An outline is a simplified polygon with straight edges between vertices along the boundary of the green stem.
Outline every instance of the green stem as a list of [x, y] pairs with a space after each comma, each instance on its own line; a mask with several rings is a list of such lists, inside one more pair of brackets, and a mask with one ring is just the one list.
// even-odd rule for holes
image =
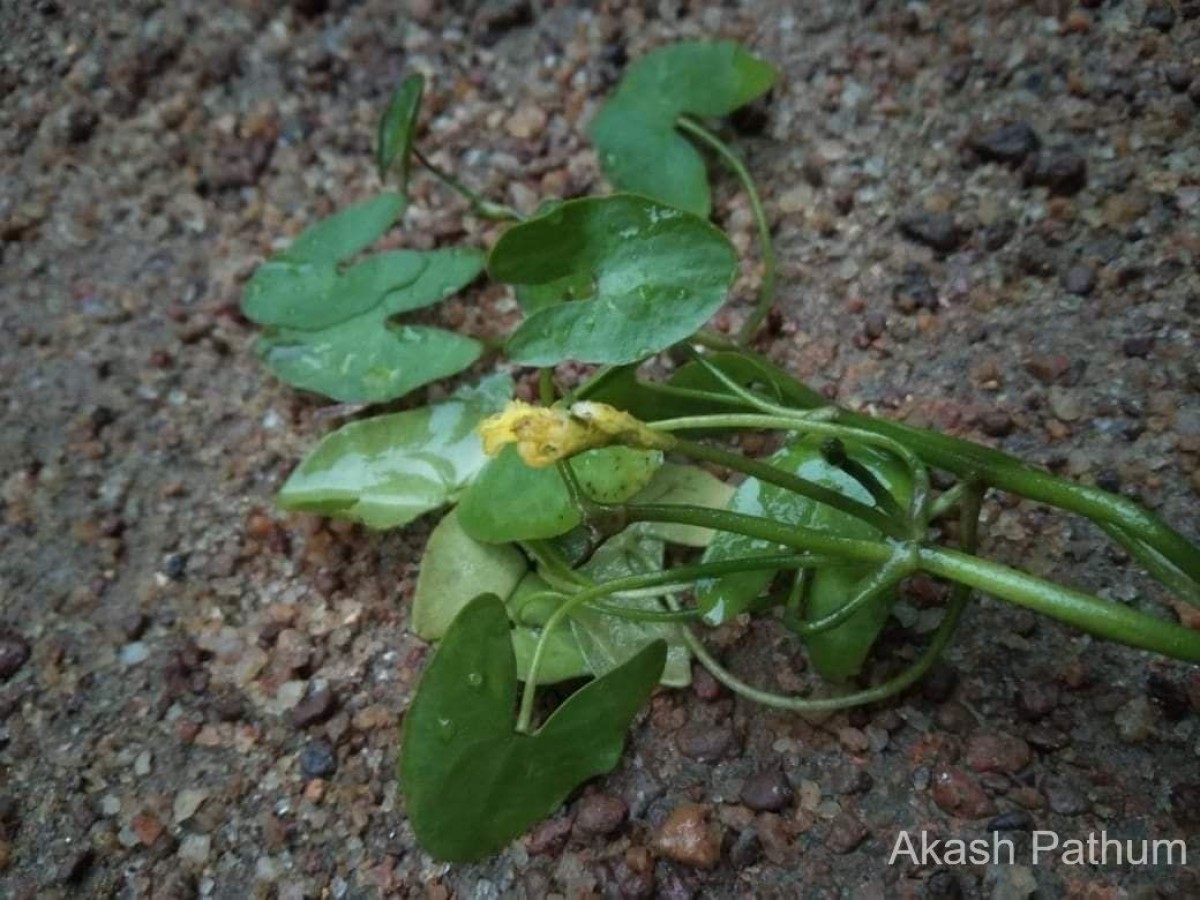
[[835, 536], [827, 532], [802, 526], [794, 526], [751, 515], [725, 510], [673, 504], [631, 504], [623, 507], [627, 522], [650, 521], [674, 523], [736, 533], [812, 553], [830, 556], [843, 560], [878, 565], [887, 562], [893, 555], [893, 545], [880, 541], [854, 539]]
[[1127, 550], [1134, 559], [1146, 569], [1149, 574], [1181, 599], [1196, 607], [1200, 607], [1200, 584], [1192, 580], [1175, 565], [1152, 546], [1133, 536], [1120, 526], [1105, 522], [1098, 522], [1099, 527], [1112, 539]]
[[[958, 583], [954, 589], [944, 617], [927, 648], [912, 666], [888, 681], [869, 689], [838, 697], [824, 698], [806, 698], [781, 695], [755, 688], [738, 678], [720, 665], [691, 629], [685, 627], [680, 630], [691, 651], [718, 681], [739, 695], [770, 707], [803, 713], [833, 712], [884, 700], [903, 692], [922, 678], [942, 654], [956, 631], [970, 595], [970, 588]], [[982, 491], [976, 489], [964, 504], [962, 514], [962, 535], [964, 551], [973, 552], [977, 542], [977, 522]]]
[[593, 602], [616, 592], [716, 577], [739, 572], [766, 569], [772, 570], [798, 568], [818, 564], [814, 557], [800, 554], [755, 557], [698, 564], [615, 579], [585, 589], [570, 597], [552, 613], [543, 628], [532, 658], [522, 695], [516, 731], [530, 733], [538, 673], [547, 648], [549, 636], [573, 610], [582, 604]]
[[804, 621], [789, 611], [785, 612], [785, 620], [790, 630], [803, 636], [819, 634], [836, 627], [846, 621], [860, 609], [891, 589], [900, 581], [915, 572], [914, 554], [897, 552], [895, 556], [872, 574], [855, 595], [835, 611], [819, 619]]
[[884, 534], [898, 538], [906, 537], [906, 527], [880, 510], [849, 497], [833, 489], [787, 472], [761, 461], [725, 450], [680, 438], [674, 448], [678, 452], [696, 459], [723, 466], [785, 489], [853, 516], [871, 525]]
[[745, 345], [752, 340], [767, 314], [774, 299], [777, 263], [769, 223], [755, 183], [747, 168], [728, 145], [716, 135], [691, 118], [681, 116], [677, 123], [680, 129], [692, 135], [716, 152], [741, 183], [746, 192], [757, 229], [763, 270], [760, 288], [755, 308], [740, 329], [738, 344]]
[[830, 408], [826, 407], [806, 416], [799, 416], [781, 408], [779, 412], [768, 414], [732, 413], [683, 417], [657, 421], [649, 424], [653, 429], [672, 432], [683, 430], [736, 428], [757, 428], [815, 434], [851, 440], [880, 447], [894, 453], [908, 466], [913, 482], [913, 491], [910, 513], [912, 521], [911, 536], [924, 528], [924, 513], [929, 491], [929, 474], [920, 459], [899, 442], [885, 435], [879, 435], [827, 421], [814, 414]]
[[1200, 662], [1200, 633], [1121, 605], [996, 563], [955, 551], [936, 547], [922, 547], [919, 551], [920, 567], [933, 575], [950, 579], [1043, 614], [1053, 617], [1094, 635], [1189, 662]]
[[931, 523], [941, 518], [961, 502], [967, 489], [968, 482], [960, 482], [941, 494], [929, 504], [926, 516], [927, 523]]
[[438, 167], [414, 147], [412, 152], [415, 158], [438, 180], [452, 190], [464, 197], [471, 204], [473, 211], [483, 218], [499, 221], [520, 221], [524, 218], [520, 213], [508, 206], [490, 201], [466, 186], [456, 178]]

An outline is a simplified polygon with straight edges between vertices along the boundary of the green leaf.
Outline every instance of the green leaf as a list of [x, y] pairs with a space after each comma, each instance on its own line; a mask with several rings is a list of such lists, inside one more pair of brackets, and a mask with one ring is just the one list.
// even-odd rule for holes
[[[473, 339], [432, 327], [403, 325], [390, 321], [394, 315], [431, 305], [470, 283], [481, 269], [482, 255], [476, 250], [457, 248], [427, 252], [403, 251], [381, 254], [354, 266], [331, 282], [320, 304], [305, 303], [305, 315], [295, 317], [299, 323], [269, 329], [260, 339], [256, 350], [275, 374], [289, 384], [346, 402], [382, 402], [400, 397], [417, 387], [461, 371], [477, 359], [483, 347]], [[271, 285], [282, 284], [283, 276], [272, 276]], [[276, 303], [287, 303], [280, 294]]]
[[327, 435], [289, 478], [276, 499], [283, 509], [312, 512], [357, 521], [373, 528], [397, 527], [454, 500], [482, 467], [487, 459], [475, 429], [480, 420], [500, 409], [512, 393], [512, 380], [505, 374], [486, 379], [478, 388], [460, 392], [448, 401], [433, 406], [352, 422]]
[[[698, 466], [666, 463], [659, 469], [646, 487], [631, 499], [631, 503], [692, 505], [717, 509], [725, 509], [735, 489]], [[695, 547], [706, 547], [715, 535], [711, 529], [674, 523], [642, 522], [632, 527], [642, 534], [666, 542]]]
[[395, 166], [398, 170], [398, 186], [401, 192], [406, 190], [410, 172], [411, 154], [424, 84], [424, 77], [417, 72], [404, 79], [391, 97], [388, 107], [379, 123], [377, 139], [377, 163], [380, 180], [385, 180], [389, 171]]
[[399, 194], [388, 192], [371, 199], [352, 206], [313, 225], [296, 238], [283, 256], [293, 261], [332, 264], [350, 259], [377, 241], [394, 223], [407, 204], [405, 198]]
[[[851, 538], [878, 539], [880, 535], [874, 527], [849, 514], [753, 478], [747, 478], [736, 490], [728, 506], [733, 511], [764, 517], [782, 523], [809, 527]], [[774, 577], [774, 571], [764, 570], [729, 575], [701, 584], [696, 591], [696, 601], [706, 620], [713, 624], [725, 622], [746, 611]], [[769, 459], [774, 467], [836, 490], [853, 499], [869, 504], [873, 501], [866, 489], [842, 470], [826, 462], [819, 449], [820, 441], [814, 437], [792, 442]], [[855, 458], [871, 469], [904, 506], [911, 490], [906, 469], [890, 455], [874, 448], [857, 445], [848, 449]], [[727, 532], [718, 532], [702, 557], [706, 562], [786, 552], [787, 548], [761, 540]], [[852, 625], [858, 617], [857, 613], [841, 628]]]
[[413, 631], [424, 640], [437, 640], [442, 637], [453, 619], [470, 600], [482, 593], [491, 592], [504, 599], [512, 593], [528, 569], [528, 563], [519, 550], [509, 544], [486, 544], [470, 538], [459, 525], [456, 510], [451, 510], [433, 530], [421, 560], [413, 601], [411, 620]]
[[674, 129], [681, 114], [705, 117], [725, 116], [770, 90], [777, 77], [775, 68], [731, 41], [711, 42], [681, 42], [657, 49], [630, 66], [614, 96], [607, 102], [589, 126], [589, 134], [597, 148], [605, 176], [619, 190], [640, 193], [704, 217], [710, 213], [711, 199], [704, 164], [697, 150]]
[[[592, 671], [584, 657], [572, 632], [567, 629], [559, 628], [551, 633], [538, 670], [538, 685], [548, 685], [590, 676]], [[542, 633], [542, 628], [525, 626], [514, 626], [511, 633], [513, 649], [515, 655], [518, 681], [527, 682], [533, 656]]]
[[544, 626], [558, 606], [558, 602], [548, 597], [534, 597], [551, 590], [550, 585], [536, 571], [528, 571], [505, 601], [510, 619], [516, 624], [534, 627]]
[[[702, 219], [640, 197], [621, 195], [570, 201], [506, 231], [492, 248], [487, 267], [496, 281], [540, 288], [524, 301], [536, 309], [508, 340], [508, 353], [516, 363], [545, 367], [569, 360], [588, 363], [622, 364], [641, 360], [691, 335], [720, 307], [736, 273], [736, 257], [727, 237]], [[566, 300], [581, 292], [583, 283], [592, 285], [585, 299]], [[559, 302], [540, 286], [560, 287]]]
[[[337, 265], [351, 258], [377, 241], [391, 226], [405, 206], [404, 197], [394, 193], [387, 193], [352, 206], [311, 226], [291, 243], [288, 249], [259, 266], [246, 286], [242, 306], [245, 316], [261, 325], [315, 328], [343, 320], [357, 311], [342, 293], [333, 292], [338, 280]], [[418, 257], [405, 258], [392, 273], [396, 287], [408, 284], [419, 275], [423, 267]]]
[[[556, 467], [532, 468], [522, 461], [514, 445], [509, 445], [487, 464], [460, 502], [459, 515], [464, 530], [478, 541], [507, 542], [543, 539], [566, 533], [580, 523], [581, 517], [571, 502], [567, 489]], [[662, 453], [619, 447], [606, 447], [579, 454], [570, 463], [582, 487], [594, 499], [603, 503], [619, 503], [632, 496], [646, 485], [662, 461]]]
[[[679, 626], [673, 623], [636, 621], [606, 614], [584, 605], [568, 615], [571, 627], [583, 656], [594, 674], [602, 675], [614, 669], [655, 641], [665, 641], [668, 646], [667, 658], [660, 681], [666, 686], [681, 687], [691, 684], [690, 653], [679, 632]], [[662, 569], [663, 543], [628, 529], [605, 542], [580, 571], [598, 583]], [[663, 611], [663, 606], [655, 597], [623, 598], [610, 596], [604, 601], [608, 604], [636, 610]]]
[[400, 767], [406, 812], [422, 848], [441, 861], [472, 861], [493, 853], [556, 809], [575, 787], [587, 779], [611, 770], [619, 760], [627, 729], [657, 683], [665, 658], [665, 645], [655, 642], [624, 665], [573, 694], [533, 736], [514, 731], [517, 684], [512, 638], [503, 604], [492, 594], [473, 599], [454, 621], [425, 672], [405, 717]]

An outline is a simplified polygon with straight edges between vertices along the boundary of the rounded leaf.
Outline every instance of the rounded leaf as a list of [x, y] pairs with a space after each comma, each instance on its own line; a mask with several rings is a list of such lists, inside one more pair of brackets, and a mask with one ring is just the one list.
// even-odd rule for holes
[[515, 589], [528, 568], [527, 560], [515, 547], [505, 544], [487, 544], [473, 540], [463, 531], [457, 519], [456, 511], [452, 510], [439, 523], [432, 532], [421, 560], [412, 606], [411, 625], [413, 632], [425, 640], [437, 640], [442, 637], [453, 619], [470, 600], [482, 593], [489, 592], [506, 599]]
[[[488, 463], [462, 498], [459, 508], [460, 521], [467, 533], [479, 541], [506, 542], [546, 539], [566, 533], [580, 523], [581, 518], [556, 467], [531, 468], [521, 460], [514, 445], [509, 445]], [[584, 490], [598, 502], [617, 503], [629, 498], [647, 484], [662, 460], [662, 453], [619, 447], [606, 447], [579, 454], [569, 462]]]
[[778, 75], [774, 67], [731, 41], [678, 42], [652, 51], [629, 67], [615, 95], [607, 102], [589, 126], [589, 134], [597, 148], [605, 176], [619, 190], [638, 192], [706, 218], [710, 211], [711, 199], [704, 164], [697, 150], [675, 130], [679, 116], [686, 114], [702, 117], [725, 116], [770, 90]]
[[[527, 318], [508, 341], [508, 353], [517, 364], [545, 367], [569, 360], [603, 364], [630, 363], [652, 355], [691, 335], [713, 315], [723, 302], [736, 272], [736, 255], [730, 242], [720, 231], [698, 217], [635, 195], [567, 201], [544, 215], [508, 229], [492, 249], [487, 267], [495, 280], [518, 285], [562, 285], [562, 301], [551, 305], [542, 291], [538, 296], [539, 309]], [[582, 298], [580, 284], [591, 283], [592, 291]]]

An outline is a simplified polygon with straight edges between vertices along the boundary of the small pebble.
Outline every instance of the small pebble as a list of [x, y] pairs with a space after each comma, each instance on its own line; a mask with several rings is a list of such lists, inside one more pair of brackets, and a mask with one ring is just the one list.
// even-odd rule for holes
[[970, 819], [979, 819], [991, 817], [995, 814], [995, 807], [993, 802], [974, 779], [960, 768], [952, 766], [941, 766], [934, 774], [932, 784], [932, 795], [935, 803], [944, 811], [953, 816]]
[[1083, 793], [1064, 779], [1057, 777], [1046, 778], [1043, 789], [1048, 805], [1052, 811], [1061, 815], [1078, 815], [1088, 812], [1091, 807], [1091, 803]]
[[857, 817], [847, 812], [842, 812], [831, 822], [830, 829], [825, 840], [825, 845], [831, 852], [841, 855], [851, 852], [866, 840], [870, 833], [866, 827]]
[[1040, 148], [1041, 142], [1037, 134], [1028, 122], [1021, 121], [999, 127], [970, 141], [970, 148], [984, 160], [1012, 164], [1020, 164], [1028, 156]]
[[618, 797], [608, 794], [599, 793], [586, 796], [579, 801], [575, 815], [574, 828], [585, 835], [599, 836], [612, 833], [619, 829], [628, 816], [628, 808], [624, 801]]
[[294, 725], [299, 728], [303, 728], [326, 721], [336, 712], [337, 704], [335, 695], [329, 689], [319, 689], [314, 691], [310, 691], [292, 710], [292, 720]]
[[1094, 268], [1086, 265], [1075, 265], [1066, 270], [1062, 277], [1062, 283], [1064, 290], [1071, 294], [1079, 296], [1088, 296], [1095, 290], [1097, 278]]
[[785, 775], [777, 769], [768, 769], [750, 777], [743, 785], [740, 795], [742, 802], [747, 806], [756, 811], [778, 812], [789, 806], [793, 798], [793, 791], [790, 783]]
[[711, 812], [708, 807], [696, 804], [685, 804], [674, 809], [654, 837], [654, 847], [659, 854], [680, 864], [703, 869], [714, 869], [719, 862], [722, 840], [718, 827], [711, 822]]
[[898, 223], [901, 233], [910, 240], [930, 247], [940, 253], [949, 253], [961, 245], [965, 237], [964, 231], [960, 229], [951, 213], [940, 213], [918, 212], [903, 216]]
[[1176, 14], [1174, 9], [1169, 3], [1159, 2], [1146, 7], [1142, 22], [1143, 27], [1153, 28], [1163, 33], [1171, 32], [1176, 22]]
[[974, 772], [994, 772], [1014, 774], [1025, 768], [1032, 760], [1032, 752], [1027, 742], [1014, 734], [995, 732], [977, 732], [968, 739], [966, 750], [966, 762]]
[[301, 752], [299, 758], [301, 774], [306, 778], [326, 778], [333, 775], [337, 769], [337, 760], [333, 747], [325, 740], [315, 740], [306, 745]]
[[1046, 187], [1051, 194], [1068, 196], [1078, 193], [1087, 184], [1087, 166], [1083, 157], [1071, 149], [1042, 149], [1031, 156], [1023, 169], [1025, 185]]
[[30, 646], [27, 640], [17, 632], [3, 629], [0, 633], [0, 680], [7, 681], [20, 670], [30, 656]]
[[682, 755], [699, 762], [715, 762], [726, 757], [735, 745], [734, 737], [731, 727], [727, 725], [715, 725], [702, 722], [695, 722], [683, 726], [675, 735], [676, 745]]

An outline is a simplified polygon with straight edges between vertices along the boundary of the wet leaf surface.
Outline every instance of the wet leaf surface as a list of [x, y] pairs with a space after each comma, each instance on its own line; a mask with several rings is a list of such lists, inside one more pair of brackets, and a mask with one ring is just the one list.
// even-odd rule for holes
[[501, 408], [512, 393], [512, 380], [506, 375], [492, 377], [442, 403], [433, 406], [351, 422], [326, 437], [289, 477], [276, 500], [283, 509], [306, 511], [354, 520], [373, 528], [396, 527], [454, 500], [487, 461], [475, 428], [480, 420]]
[[525, 303], [533, 311], [508, 341], [507, 352], [514, 361], [526, 365], [547, 366], [570, 360], [589, 363], [621, 364], [640, 360], [690, 336], [713, 315], [723, 302], [735, 274], [736, 262], [732, 246], [722, 233], [699, 218], [640, 197], [619, 195], [568, 201], [542, 215], [509, 229], [496, 243], [487, 261], [490, 274], [498, 281], [524, 286], [534, 294]]

